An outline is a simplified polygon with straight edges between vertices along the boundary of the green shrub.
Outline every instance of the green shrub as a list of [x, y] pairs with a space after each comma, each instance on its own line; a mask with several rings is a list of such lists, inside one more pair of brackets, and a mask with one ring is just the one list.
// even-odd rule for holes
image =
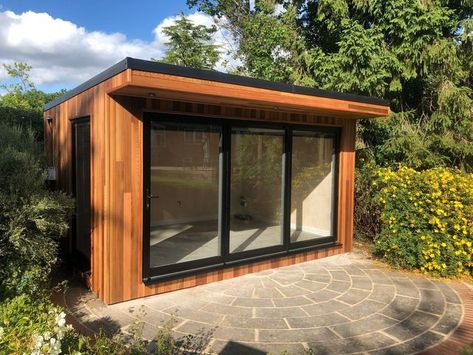
[[62, 193], [49, 191], [45, 185], [45, 173], [43, 156], [41, 147], [37, 142], [33, 131], [0, 123], [0, 201], [0, 298], [25, 293], [34, 294], [41, 291], [47, 283], [49, 273], [56, 262], [58, 249], [57, 241], [68, 229], [67, 216], [72, 207], [72, 200]]
[[65, 318], [65, 314], [61, 309], [46, 301], [41, 297], [37, 298], [33, 298], [27, 295], [21, 295], [13, 298], [4, 300], [0, 305], [0, 353], [5, 354], [15, 353], [48, 354], [59, 354], [64, 346], [64, 342], [68, 342], [72, 335], [72, 328], [66, 325]]
[[410, 168], [402, 167], [396, 170], [388, 168], [377, 170], [371, 183], [374, 189], [373, 201], [382, 210], [379, 216], [380, 230], [374, 241], [374, 250], [394, 266], [410, 269], [416, 269], [441, 276], [466, 275], [473, 275], [473, 175], [450, 169], [438, 168], [418, 172]]
[[[162, 355], [188, 353], [179, 348], [172, 335], [172, 328], [175, 324], [172, 318], [158, 331], [154, 341], [154, 346], [149, 342], [142, 339], [143, 323], [139, 321], [130, 327], [127, 335], [120, 333], [110, 336], [100, 333], [93, 336], [86, 336], [78, 334], [71, 326], [66, 323], [65, 314], [61, 308], [56, 306], [46, 297], [34, 297], [25, 294], [0, 301], [0, 354], [84, 354], [102, 355], [117, 354], [129, 355], [148, 354], [157, 354]], [[185, 345], [192, 349], [192, 341]]]
[[375, 201], [374, 196], [376, 190], [370, 183], [376, 179], [376, 167], [373, 163], [364, 163], [362, 167], [356, 170], [355, 177], [355, 211], [354, 215], [355, 233], [355, 237], [362, 240], [368, 240], [372, 241], [379, 233], [381, 224], [380, 223], [381, 206]]

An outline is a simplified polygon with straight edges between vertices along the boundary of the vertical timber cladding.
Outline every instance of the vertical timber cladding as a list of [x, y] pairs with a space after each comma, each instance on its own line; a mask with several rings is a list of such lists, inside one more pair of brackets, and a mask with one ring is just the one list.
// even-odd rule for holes
[[[92, 273], [91, 286], [94, 293], [108, 304], [197, 285], [267, 269], [337, 254], [352, 250], [355, 124], [354, 120], [315, 116], [291, 112], [210, 105], [108, 95], [109, 89], [127, 80], [127, 70], [83, 92], [45, 112], [46, 150], [51, 164], [57, 167], [57, 186], [67, 192], [72, 193], [71, 179], [72, 133], [70, 119], [90, 115], [91, 129], [91, 199], [92, 203], [91, 268]], [[338, 241], [342, 246], [323, 250], [310, 251], [245, 265], [241, 265], [184, 278], [160, 282], [147, 286], [142, 283], [142, 257], [143, 175], [143, 123], [141, 118], [143, 111], [152, 111], [234, 119], [242, 118], [248, 120], [266, 120], [342, 127], [340, 146], [339, 169]], [[47, 124], [47, 116], [53, 117], [53, 123]]]

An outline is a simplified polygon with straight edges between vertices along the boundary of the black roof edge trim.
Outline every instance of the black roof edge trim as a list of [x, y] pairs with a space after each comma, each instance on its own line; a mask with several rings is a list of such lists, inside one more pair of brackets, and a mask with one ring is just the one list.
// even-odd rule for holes
[[131, 69], [149, 72], [159, 73], [178, 76], [246, 86], [258, 88], [305, 95], [352, 101], [356, 102], [386, 106], [390, 106], [390, 101], [383, 99], [372, 97], [332, 91], [294, 85], [281, 82], [275, 82], [209, 70], [196, 69], [169, 64], [128, 57], [75, 88], [67, 92], [62, 96], [48, 103], [44, 107], [45, 111], [90, 88], [127, 69]]
[[88, 80], [76, 87], [68, 91], [63, 95], [49, 102], [44, 105], [44, 111], [48, 110], [58, 105], [79, 94], [95, 86], [128, 68], [128, 63], [127, 65], [128, 58], [126, 58], [105, 70]]

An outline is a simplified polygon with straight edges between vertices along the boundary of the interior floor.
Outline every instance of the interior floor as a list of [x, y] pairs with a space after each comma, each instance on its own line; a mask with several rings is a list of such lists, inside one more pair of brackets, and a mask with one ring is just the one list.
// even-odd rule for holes
[[[150, 267], [156, 267], [206, 258], [219, 255], [218, 220], [202, 221], [151, 227], [150, 244]], [[261, 221], [244, 221], [233, 218], [230, 228], [230, 252], [234, 253], [282, 244], [280, 225]], [[300, 230], [291, 230], [291, 242], [318, 239], [324, 236]]]

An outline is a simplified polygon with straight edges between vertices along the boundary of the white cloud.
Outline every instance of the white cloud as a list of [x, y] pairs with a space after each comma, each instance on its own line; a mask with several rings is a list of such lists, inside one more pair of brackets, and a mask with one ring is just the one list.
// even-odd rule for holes
[[[36, 85], [54, 85], [59, 83], [70, 86], [77, 85], [127, 56], [144, 59], [161, 58], [165, 50], [165, 43], [167, 39], [162, 32], [163, 27], [171, 25], [178, 17], [169, 17], [164, 19], [153, 31], [155, 37], [153, 41], [131, 40], [121, 33], [108, 33], [96, 31], [90, 31], [69, 21], [53, 17], [46, 13], [37, 13], [30, 11], [21, 14], [17, 14], [11, 11], [0, 12], [0, 63], [26, 62], [33, 67], [31, 78]], [[219, 46], [222, 58], [219, 63], [217, 69], [224, 70], [223, 62], [226, 58], [231, 64], [236, 65], [235, 61], [231, 60], [226, 53], [234, 47], [234, 42], [228, 32], [219, 27], [219, 31], [213, 36], [213, 42]], [[195, 23], [209, 26], [214, 23], [212, 18], [202, 13], [196, 12], [187, 16]], [[0, 68], [0, 79], [5, 79], [5, 72]]]

